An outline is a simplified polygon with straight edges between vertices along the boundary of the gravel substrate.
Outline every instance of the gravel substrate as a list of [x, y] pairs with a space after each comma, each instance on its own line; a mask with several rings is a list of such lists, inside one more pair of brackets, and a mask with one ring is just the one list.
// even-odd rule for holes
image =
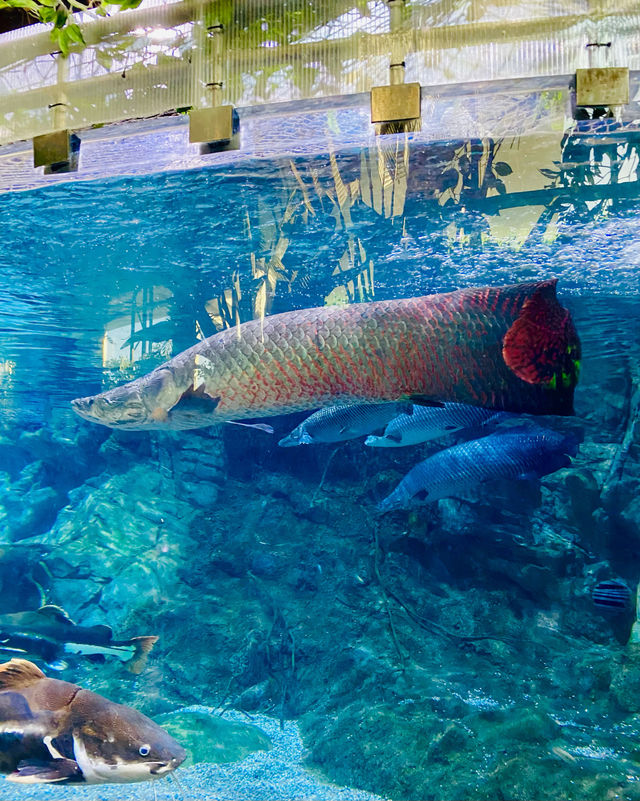
[[[130, 799], [184, 801], [198, 800], [217, 801], [371, 801], [380, 798], [364, 791], [322, 782], [302, 766], [304, 749], [296, 722], [287, 721], [282, 730], [277, 720], [261, 715], [253, 715], [250, 722], [260, 728], [272, 739], [273, 747], [270, 751], [258, 751], [237, 763], [217, 764], [201, 763], [175, 771], [179, 784], [171, 778], [134, 784], [106, 785], [72, 785], [38, 784], [26, 785], [0, 780], [0, 801], [10, 801], [50, 799], [54, 800], [81, 799], [88, 801], [111, 801], [115, 799]], [[225, 712], [225, 719], [247, 722], [247, 717], [237, 712]], [[213, 711], [206, 707], [192, 706], [183, 711]]]

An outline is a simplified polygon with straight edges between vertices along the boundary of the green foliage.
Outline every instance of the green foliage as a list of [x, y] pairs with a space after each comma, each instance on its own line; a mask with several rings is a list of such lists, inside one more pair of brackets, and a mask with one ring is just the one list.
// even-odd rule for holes
[[8, 8], [16, 8], [23, 9], [44, 24], [52, 24], [51, 39], [61, 53], [66, 57], [69, 53], [71, 48], [74, 44], [84, 48], [85, 43], [81, 29], [77, 24], [71, 21], [73, 11], [90, 11], [104, 17], [107, 13], [107, 6], [116, 6], [121, 9], [137, 8], [142, 0], [107, 0], [89, 0], [83, 3], [78, 0], [0, 0], [0, 10]]

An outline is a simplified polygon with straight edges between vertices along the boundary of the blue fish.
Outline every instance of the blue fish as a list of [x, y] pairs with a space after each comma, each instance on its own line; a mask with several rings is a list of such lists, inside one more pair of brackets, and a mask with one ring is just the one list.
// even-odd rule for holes
[[381, 430], [395, 417], [403, 412], [412, 413], [413, 405], [406, 402], [375, 403], [332, 405], [319, 410], [308, 417], [277, 444], [282, 447], [289, 447], [312, 444], [340, 442], [366, 435], [376, 430]]
[[379, 512], [384, 513], [395, 509], [408, 508], [457, 495], [482, 482], [503, 478], [512, 479], [536, 479], [572, 464], [569, 456], [575, 456], [579, 445], [575, 437], [533, 425], [521, 425], [453, 446], [437, 453], [416, 465], [404, 478], [391, 494], [378, 505]]
[[381, 436], [369, 435], [365, 441], [365, 445], [373, 447], [402, 447], [419, 444], [430, 440], [439, 438], [463, 429], [486, 425], [488, 423], [497, 423], [513, 415], [480, 407], [457, 403], [444, 403], [440, 407], [414, 405], [410, 414], [400, 414], [389, 422]]

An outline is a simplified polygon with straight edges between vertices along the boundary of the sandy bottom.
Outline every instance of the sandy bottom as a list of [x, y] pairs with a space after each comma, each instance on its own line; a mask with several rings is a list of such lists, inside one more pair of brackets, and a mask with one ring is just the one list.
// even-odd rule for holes
[[[179, 769], [170, 777], [154, 782], [111, 785], [91, 785], [19, 784], [0, 779], [0, 801], [51, 799], [55, 800], [78, 799], [85, 801], [110, 801], [114, 799], [129, 799], [185, 801], [196, 799], [215, 801], [372, 801], [379, 798], [364, 791], [333, 785], [322, 781], [302, 766], [304, 749], [296, 723], [288, 720], [282, 730], [277, 720], [256, 714], [250, 721], [270, 737], [274, 747], [269, 751], [257, 751], [239, 762], [224, 764], [202, 763]], [[226, 712], [225, 719], [247, 722], [247, 717], [238, 713]], [[189, 710], [207, 709], [190, 706]]]

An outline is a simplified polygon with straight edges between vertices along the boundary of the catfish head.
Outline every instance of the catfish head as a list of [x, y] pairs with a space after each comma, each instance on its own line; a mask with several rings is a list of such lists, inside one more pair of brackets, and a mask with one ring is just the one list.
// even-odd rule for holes
[[171, 429], [184, 429], [197, 428], [217, 422], [214, 415], [219, 399], [206, 396], [203, 386], [194, 390], [194, 371], [180, 370], [166, 364], [157, 368], [147, 375], [123, 385], [93, 396], [71, 400], [73, 411], [88, 421], [119, 429], [130, 430]]
[[165, 776], [179, 766], [187, 756], [186, 752], [165, 730], [141, 713], [130, 707], [112, 702], [88, 690], [80, 690], [73, 699], [70, 710], [70, 720], [73, 743], [73, 755], [87, 783], [121, 783], [153, 780]]

